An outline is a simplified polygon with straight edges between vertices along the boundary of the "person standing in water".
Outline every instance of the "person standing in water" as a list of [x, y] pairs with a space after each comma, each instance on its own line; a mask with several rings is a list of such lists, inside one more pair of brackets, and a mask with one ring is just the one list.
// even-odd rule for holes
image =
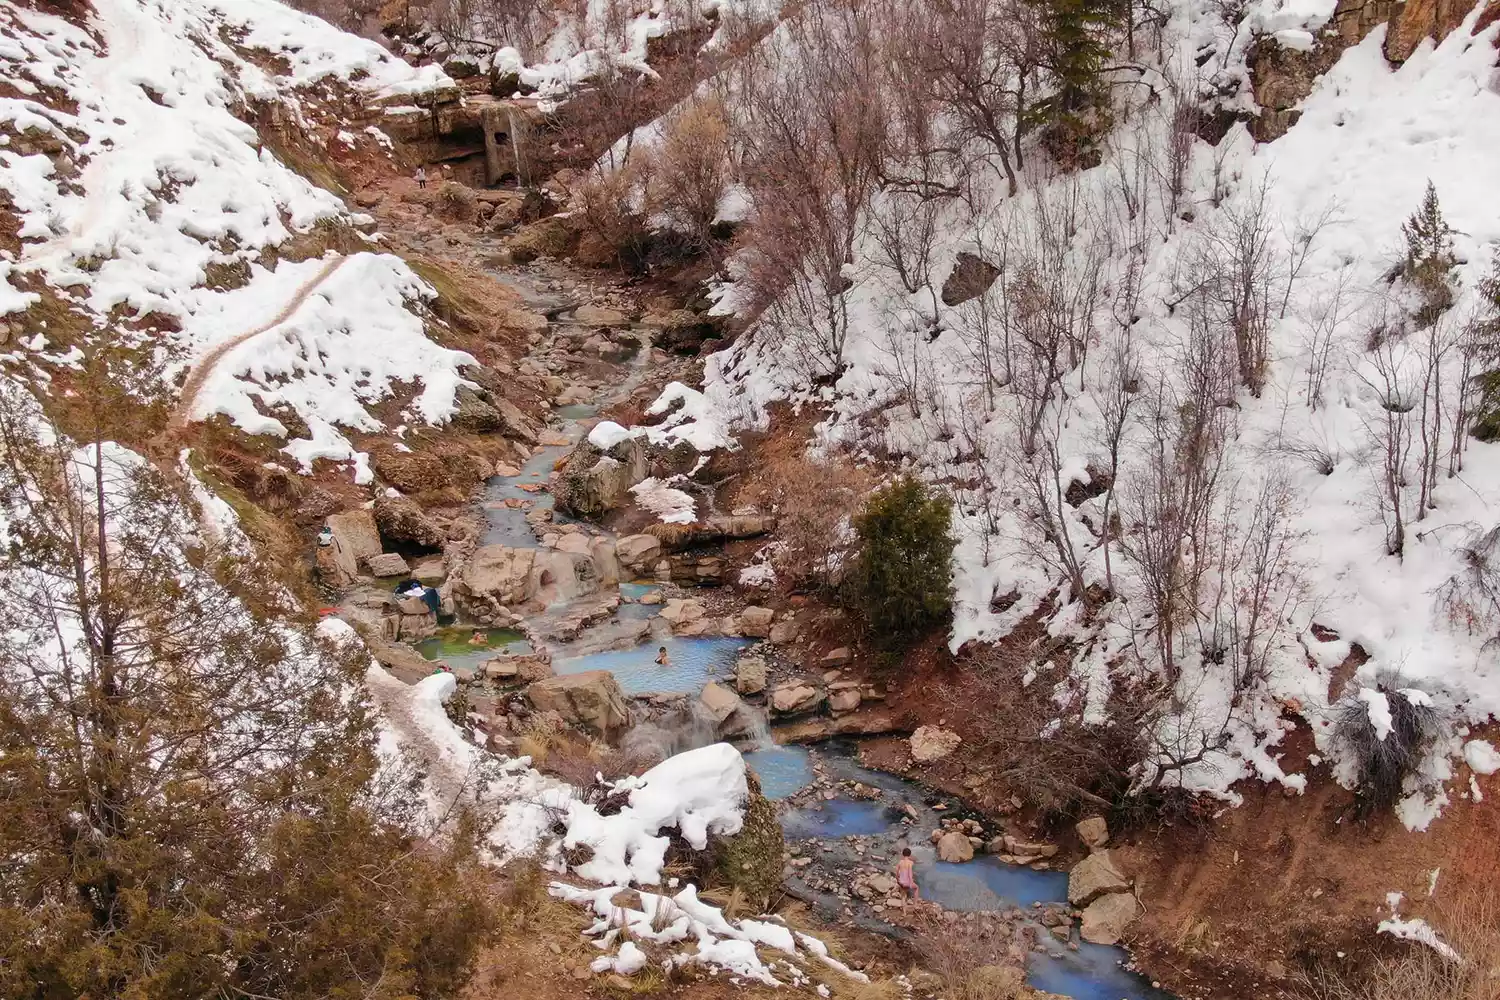
[[911, 849], [907, 847], [902, 849], [902, 856], [896, 865], [896, 879], [906, 899], [917, 900], [921, 897], [915, 876], [914, 865]]
[[424, 166], [420, 165], [416, 168], [415, 179], [418, 185], [419, 189], [425, 189], [427, 185], [427, 178]]
[[666, 646], [661, 646], [654, 662], [659, 665], [670, 665], [670, 660]]

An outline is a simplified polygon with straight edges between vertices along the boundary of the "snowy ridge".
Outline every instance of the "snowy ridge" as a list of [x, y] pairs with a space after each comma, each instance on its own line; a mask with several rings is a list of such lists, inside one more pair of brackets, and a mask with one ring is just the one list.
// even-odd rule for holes
[[[54, 155], [0, 148], [0, 183], [19, 217], [20, 256], [0, 261], [0, 314], [22, 311], [37, 301], [27, 282], [39, 278], [91, 315], [103, 336], [123, 347], [155, 344], [168, 380], [190, 367], [192, 357], [276, 314], [318, 261], [262, 267], [262, 253], [322, 224], [352, 222], [339, 198], [302, 178], [262, 147], [255, 130], [232, 113], [251, 99], [281, 102], [297, 120], [307, 90], [334, 80], [349, 82], [374, 96], [415, 92], [452, 83], [430, 68], [419, 72], [376, 46], [270, 0], [218, 3], [193, 0], [97, 0], [88, 31], [55, 16], [0, 2], [0, 72], [29, 98], [0, 98], [0, 129], [44, 139]], [[212, 374], [192, 417], [223, 412], [249, 433], [287, 434], [268, 408], [284, 405], [310, 428], [310, 438], [287, 445], [288, 456], [306, 473], [315, 459], [353, 460], [357, 477], [368, 474], [338, 427], [369, 432], [382, 426], [366, 407], [390, 393], [397, 382], [422, 385], [410, 418], [439, 424], [451, 414], [465, 354], [438, 349], [426, 339], [417, 309], [432, 293], [398, 257], [359, 254], [279, 329], [236, 351], [226, 367]], [[274, 76], [240, 54], [224, 37], [281, 58], [288, 72]], [[207, 286], [211, 271], [249, 266], [249, 282], [226, 293]], [[135, 331], [118, 322], [150, 315], [155, 322]], [[26, 345], [34, 353], [47, 349], [44, 336]]]
[[[1424, 829], [1448, 798], [1443, 788], [1468, 729], [1500, 714], [1500, 668], [1485, 642], [1497, 629], [1465, 624], [1437, 596], [1465, 571], [1464, 546], [1500, 521], [1500, 449], [1469, 440], [1461, 473], [1438, 479], [1431, 510], [1411, 526], [1402, 558], [1389, 554], [1378, 502], [1374, 433], [1386, 411], [1368, 339], [1387, 311], [1409, 306], [1387, 276], [1402, 254], [1400, 223], [1418, 207], [1430, 177], [1456, 235], [1456, 324], [1469, 315], [1500, 231], [1488, 194], [1500, 154], [1500, 97], [1492, 85], [1498, 27], [1470, 34], [1479, 10], [1438, 46], [1429, 41], [1395, 70], [1382, 56], [1383, 27], [1346, 51], [1303, 103], [1301, 120], [1281, 139], [1258, 147], [1238, 124], [1217, 147], [1195, 141], [1178, 212], [1149, 170], [1166, 141], [1167, 115], [1149, 103], [1128, 107], [1099, 167], [1062, 178], [1034, 172], [1011, 199], [999, 183], [976, 214], [949, 203], [937, 221], [931, 284], [914, 294], [901, 287], [867, 227], [847, 268], [849, 326], [836, 385], [810, 391], [799, 331], [764, 317], [732, 348], [708, 358], [702, 395], [674, 433], [697, 425], [717, 439], [733, 428], [765, 428], [771, 401], [811, 402], [829, 413], [815, 431], [814, 449], [899, 456], [909, 468], [955, 491], [956, 569], [952, 646], [1000, 640], [1057, 594], [1048, 629], [1077, 643], [1070, 672], [1030, 672], [1025, 682], [1049, 684], [1059, 709], [1098, 723], [1119, 680], [1163, 671], [1162, 655], [1141, 638], [1150, 630], [1146, 582], [1116, 544], [1108, 569], [1096, 538], [1104, 501], [1092, 495], [1062, 512], [1088, 586], [1113, 581], [1116, 599], [1089, 625], [1023, 507], [1026, 460], [1016, 443], [1025, 415], [1016, 388], [1001, 385], [990, 399], [976, 349], [977, 303], [948, 307], [935, 294], [964, 251], [993, 257], [1001, 241], [1024, 239], [1041, 211], [1068, 212], [1079, 231], [1060, 267], [1083, 281], [1090, 247], [1105, 249], [1084, 361], [1074, 361], [1045, 406], [1043, 435], [1055, 442], [1058, 492], [1090, 485], [1103, 456], [1104, 411], [1126, 340], [1139, 383], [1183, 400], [1188, 321], [1177, 306], [1196, 252], [1217, 223], [1263, 208], [1276, 254], [1306, 254], [1285, 306], [1270, 324], [1265, 382], [1258, 396], [1242, 390], [1227, 408], [1221, 494], [1211, 515], [1233, 546], [1257, 531], [1257, 498], [1275, 495], [1285, 518], [1285, 557], [1265, 600], [1280, 621], [1254, 679], [1237, 681], [1190, 641], [1176, 651], [1176, 691], [1186, 709], [1164, 720], [1156, 738], [1162, 746], [1192, 745], [1222, 729], [1229, 743], [1165, 780], [1235, 801], [1233, 782], [1252, 777], [1301, 790], [1307, 777], [1283, 771], [1277, 747], [1296, 716], [1312, 727], [1324, 758], [1332, 757], [1329, 678], [1356, 642], [1372, 655], [1353, 680], [1381, 725], [1378, 684], [1417, 692], [1448, 725], [1399, 810], [1408, 827]], [[1199, 52], [1214, 51], [1230, 106], [1254, 107], [1242, 59], [1255, 31], [1274, 33], [1291, 47], [1329, 19], [1332, 3], [1255, 4], [1236, 32], [1194, 4], [1176, 4], [1163, 63], [1190, 67]], [[1125, 432], [1115, 513], [1148, 464], [1150, 436], [1139, 401]], [[1420, 330], [1385, 351], [1399, 395], [1414, 391], [1423, 357]], [[1229, 620], [1242, 613], [1244, 589], [1229, 573], [1203, 596]], [[732, 312], [741, 299], [732, 283], [720, 290], [720, 309]], [[1127, 214], [1118, 190], [1129, 183], [1139, 203]], [[1003, 280], [983, 294], [998, 313]], [[1336, 776], [1351, 782], [1350, 762], [1334, 760]], [[1021, 598], [1002, 611], [993, 600], [1014, 591]], [[1139, 301], [1122, 299], [1133, 270]], [[656, 405], [662, 411], [683, 394], [675, 388]], [[876, 195], [870, 214], [885, 211], [885, 195]]]
[[[779, 980], [776, 962], [763, 962], [755, 950], [758, 943], [792, 958], [812, 957], [828, 967], [858, 980], [866, 977], [831, 958], [821, 941], [792, 932], [773, 918], [729, 920], [720, 909], [698, 900], [696, 887], [688, 884], [671, 897], [640, 889], [643, 910], [619, 906], [612, 901], [624, 888], [660, 885], [668, 838], [661, 831], [674, 828], [693, 849], [704, 850], [710, 834], [733, 835], [741, 830], [748, 791], [745, 762], [736, 748], [722, 742], [671, 757], [639, 776], [622, 779], [609, 787], [611, 798], [625, 793], [623, 805], [608, 815], [582, 799], [577, 789], [532, 770], [529, 757], [499, 758], [472, 744], [447, 716], [443, 704], [457, 688], [454, 676], [443, 671], [407, 687], [373, 663], [365, 680], [381, 709], [381, 749], [390, 760], [413, 759], [426, 766], [429, 815], [437, 820], [447, 816], [456, 800], [472, 806], [490, 823], [486, 840], [498, 865], [522, 856], [536, 856], [553, 872], [570, 873], [564, 850], [586, 846], [590, 859], [571, 869], [572, 876], [605, 885], [594, 890], [556, 881], [550, 891], [559, 898], [591, 907], [600, 919], [585, 934], [607, 952], [623, 937], [669, 945], [692, 940], [697, 948], [670, 956], [667, 965], [701, 964], [771, 985], [807, 983], [808, 976], [788, 960]], [[648, 959], [631, 940], [623, 940], [615, 953], [595, 960], [594, 971], [634, 974]], [[357, 642], [353, 629], [340, 621], [327, 625]]]

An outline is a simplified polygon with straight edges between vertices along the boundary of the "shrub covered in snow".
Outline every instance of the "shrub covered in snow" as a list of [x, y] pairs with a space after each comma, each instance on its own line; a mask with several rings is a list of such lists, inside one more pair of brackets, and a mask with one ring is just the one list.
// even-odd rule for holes
[[1360, 819], [1392, 808], [1404, 796], [1408, 779], [1415, 776], [1440, 732], [1441, 720], [1429, 697], [1423, 691], [1397, 686], [1399, 682], [1384, 682], [1375, 687], [1363, 687], [1333, 706], [1334, 722], [1333, 745], [1355, 771], [1357, 800], [1355, 810]]

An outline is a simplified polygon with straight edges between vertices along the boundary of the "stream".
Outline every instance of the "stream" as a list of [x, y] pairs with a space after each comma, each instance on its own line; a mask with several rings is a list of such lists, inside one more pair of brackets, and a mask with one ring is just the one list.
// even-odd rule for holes
[[[819, 889], [806, 881], [813, 870], [847, 888], [856, 870], [892, 871], [902, 846], [912, 848], [923, 897], [956, 912], [1004, 912], [1038, 929], [1038, 943], [1028, 960], [1028, 981], [1034, 988], [1082, 1000], [1173, 1000], [1129, 968], [1126, 950], [1076, 941], [1073, 951], [1028, 915], [1036, 904], [1066, 902], [1067, 873], [1007, 865], [986, 854], [960, 865], [938, 862], [927, 832], [938, 827], [944, 813], [931, 807], [939, 800], [955, 802], [900, 777], [859, 767], [848, 744], [814, 749], [775, 745], [765, 738], [743, 753], [768, 798], [777, 801], [788, 846], [817, 856], [813, 862], [795, 870], [786, 879], [837, 919], [846, 906], [865, 907], [860, 901]], [[730, 675], [741, 652], [757, 640], [713, 637], [675, 638], [651, 605], [640, 602], [660, 586], [650, 580], [621, 583], [618, 606], [609, 619], [590, 626], [570, 642], [545, 642], [557, 674], [607, 669], [626, 695], [696, 694], [709, 679]], [[486, 521], [483, 543], [537, 549], [548, 524], [566, 523], [544, 488], [556, 464], [590, 428], [598, 411], [627, 397], [644, 379], [651, 352], [650, 332], [636, 325], [624, 327], [640, 342], [618, 382], [602, 390], [594, 403], [558, 407], [543, 446], [511, 477], [495, 476], [486, 485], [483, 503]], [[491, 628], [478, 644], [471, 628], [446, 629], [417, 647], [424, 656], [443, 659], [453, 666], [476, 666], [499, 651], [528, 652], [545, 633], [548, 620], [565, 614], [572, 602], [559, 602], [526, 622], [531, 639], [518, 632]], [[572, 319], [578, 304], [546, 277], [506, 270], [490, 272], [519, 293], [528, 306], [548, 316], [551, 345], [590, 330]], [[861, 799], [797, 796], [816, 782], [820, 768], [828, 776], [878, 790], [878, 798]], [[688, 734], [672, 746], [678, 751], [715, 738], [709, 733]], [[887, 928], [877, 912], [861, 922]], [[660, 647], [667, 649], [667, 664], [655, 663]], [[603, 535], [595, 525], [579, 524], [592, 535]], [[577, 599], [595, 604], [608, 593]], [[528, 512], [549, 511], [547, 522]]]

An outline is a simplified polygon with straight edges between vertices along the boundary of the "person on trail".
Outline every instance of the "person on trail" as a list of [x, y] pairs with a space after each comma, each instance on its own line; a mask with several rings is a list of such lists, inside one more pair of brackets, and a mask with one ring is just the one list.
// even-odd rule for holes
[[916, 900], [920, 898], [919, 890], [915, 876], [914, 863], [910, 847], [902, 849], [902, 856], [896, 865], [896, 880], [906, 898]]
[[424, 166], [419, 165], [416, 170], [415, 175], [415, 179], [418, 185], [419, 189], [425, 189], [427, 185], [427, 176]]
[[659, 665], [670, 665], [670, 660], [666, 646], [661, 646], [654, 662]]

